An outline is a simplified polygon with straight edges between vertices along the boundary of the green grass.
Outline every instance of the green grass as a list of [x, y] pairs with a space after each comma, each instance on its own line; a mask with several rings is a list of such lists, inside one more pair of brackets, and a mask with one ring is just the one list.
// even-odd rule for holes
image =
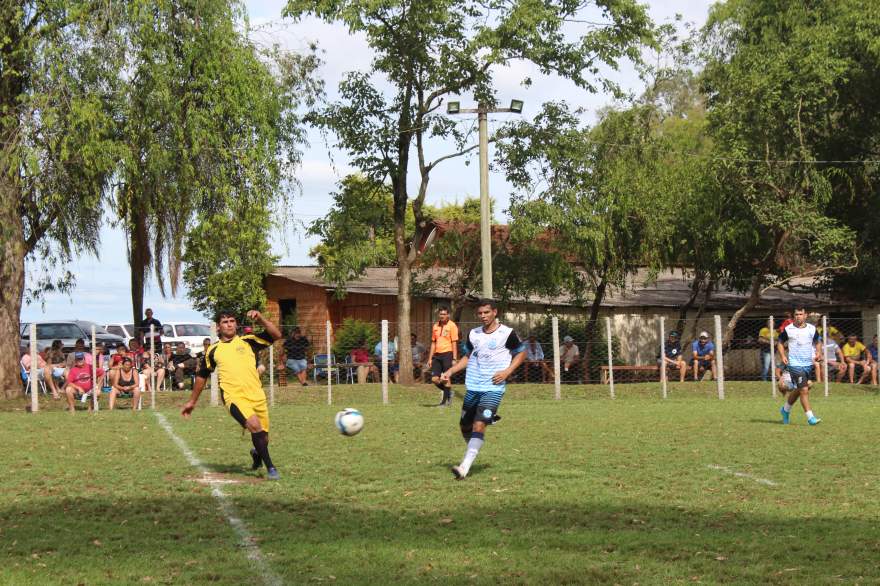
[[[186, 394], [162, 393], [159, 406], [176, 430], [210, 470], [249, 482], [222, 486], [271, 568], [288, 583], [389, 584], [407, 583], [640, 584], [692, 583], [773, 584], [880, 583], [880, 470], [877, 465], [878, 396], [871, 388], [834, 385], [829, 399], [816, 392], [813, 408], [825, 421], [817, 428], [808, 427], [798, 406], [788, 427], [782, 426], [767, 384], [728, 383], [727, 401], [717, 400], [713, 383], [670, 385], [670, 400], [660, 401], [658, 384], [617, 385], [617, 401], [607, 398], [607, 387], [564, 387], [564, 401], [553, 401], [550, 386], [511, 386], [501, 409], [504, 420], [487, 433], [487, 442], [467, 481], [454, 482], [448, 468], [459, 461], [465, 448], [457, 429], [458, 411], [424, 407], [440, 397], [427, 387], [391, 390], [391, 404], [383, 407], [378, 386], [334, 387], [334, 407], [326, 406], [326, 387], [279, 389], [272, 415], [272, 454], [284, 477], [280, 483], [268, 483], [247, 469], [249, 443], [223, 409], [207, 407], [207, 396], [190, 422], [180, 419], [175, 408]], [[0, 480], [0, 584], [228, 584], [259, 583], [255, 570], [208, 488], [148, 410], [66, 414], [50, 399], [38, 415], [24, 414], [22, 401], [0, 404], [0, 434], [6, 466]], [[366, 418], [366, 429], [356, 438], [343, 438], [332, 428], [332, 415], [343, 406], [359, 406]], [[754, 478], [773, 480], [775, 487], [756, 482]]]

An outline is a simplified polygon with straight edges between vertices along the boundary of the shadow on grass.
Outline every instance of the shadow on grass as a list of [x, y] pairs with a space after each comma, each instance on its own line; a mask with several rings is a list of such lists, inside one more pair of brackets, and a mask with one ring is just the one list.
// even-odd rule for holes
[[[815, 517], [805, 521], [750, 513], [590, 501], [558, 503], [491, 499], [469, 493], [436, 506], [396, 503], [383, 507], [305, 498], [261, 487], [234, 499], [238, 515], [248, 524], [271, 567], [293, 584], [333, 575], [339, 584], [404, 583], [441, 580], [445, 583], [583, 583], [700, 581], [734, 583], [801, 583], [880, 580], [880, 537], [876, 523], [865, 519]], [[23, 502], [0, 509], [5, 562], [0, 571], [0, 583], [122, 583], [140, 581], [149, 574], [158, 583], [253, 583], [245, 553], [209, 494], [192, 492], [173, 498], [140, 498], [110, 502], [88, 497], [41, 503]], [[475, 493], [486, 489], [475, 483]]]

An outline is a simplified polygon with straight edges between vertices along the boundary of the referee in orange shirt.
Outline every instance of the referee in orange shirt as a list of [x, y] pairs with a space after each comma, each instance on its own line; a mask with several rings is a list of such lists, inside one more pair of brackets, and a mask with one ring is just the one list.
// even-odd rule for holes
[[449, 308], [441, 307], [438, 313], [438, 320], [432, 328], [431, 344], [428, 357], [428, 362], [431, 366], [432, 381], [443, 393], [441, 401], [438, 406], [450, 406], [452, 402], [452, 389], [450, 380], [441, 380], [441, 375], [452, 367], [458, 359], [458, 351], [459, 331], [457, 325], [449, 319]]

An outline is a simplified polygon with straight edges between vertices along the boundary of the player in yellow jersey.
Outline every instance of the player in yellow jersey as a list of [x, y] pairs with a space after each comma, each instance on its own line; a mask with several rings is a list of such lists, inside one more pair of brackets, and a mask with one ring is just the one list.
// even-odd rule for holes
[[251, 433], [253, 446], [251, 453], [254, 471], [265, 463], [268, 479], [279, 480], [279, 473], [273, 464], [268, 452], [269, 434], [269, 421], [266, 397], [257, 370], [257, 354], [283, 336], [277, 326], [263, 317], [259, 311], [253, 310], [247, 313], [248, 318], [255, 321], [265, 329], [262, 333], [237, 336], [238, 323], [236, 315], [228, 310], [219, 312], [216, 319], [219, 341], [210, 346], [201, 361], [189, 401], [185, 404], [181, 412], [186, 419], [190, 416], [211, 373], [217, 370], [221, 397], [230, 414], [240, 425]]

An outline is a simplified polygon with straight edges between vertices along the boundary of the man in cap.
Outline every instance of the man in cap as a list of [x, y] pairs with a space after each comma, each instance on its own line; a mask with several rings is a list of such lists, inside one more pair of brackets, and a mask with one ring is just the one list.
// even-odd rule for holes
[[[67, 398], [68, 406], [71, 413], [75, 412], [75, 396], [81, 396], [84, 398], [95, 389], [94, 380], [92, 376], [92, 366], [86, 362], [86, 353], [76, 350], [73, 354], [73, 366], [68, 371], [64, 391]], [[96, 376], [99, 380], [104, 374], [104, 370], [99, 367], [96, 370]], [[89, 399], [87, 408], [91, 411], [94, 403]], [[100, 389], [97, 389], [98, 395], [100, 398]]]
[[699, 335], [699, 339], [692, 343], [693, 368], [695, 381], [700, 380], [708, 371], [711, 375], [712, 379], [716, 378], [715, 362], [715, 348], [714, 344], [710, 339], [708, 332], [702, 331]]
[[562, 369], [562, 378], [571, 381], [572, 377], [577, 378], [577, 367], [580, 355], [578, 347], [571, 336], [567, 335], [563, 338], [563, 344], [560, 350], [560, 361]]
[[660, 368], [672, 368], [679, 370], [680, 382], [684, 382], [688, 366], [682, 355], [678, 332], [674, 331], [670, 331], [664, 346], [664, 355], [662, 358], [658, 352], [657, 360]]

